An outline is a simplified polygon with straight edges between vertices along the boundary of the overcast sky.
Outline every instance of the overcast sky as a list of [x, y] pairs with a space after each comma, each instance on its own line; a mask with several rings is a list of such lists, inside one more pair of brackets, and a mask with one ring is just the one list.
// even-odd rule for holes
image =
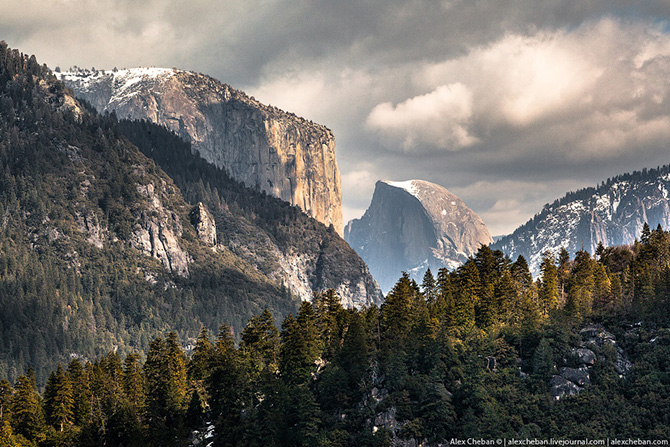
[[204, 72], [263, 101], [326, 125], [334, 131], [342, 179], [345, 221], [361, 215], [369, 204], [376, 180], [424, 179], [442, 185], [459, 196], [482, 217], [494, 236], [510, 232], [567, 191], [594, 184], [620, 173], [670, 163], [670, 3], [666, 0], [627, 1], [447, 0], [7, 0], [0, 0], [0, 39], [54, 68], [161, 66]]

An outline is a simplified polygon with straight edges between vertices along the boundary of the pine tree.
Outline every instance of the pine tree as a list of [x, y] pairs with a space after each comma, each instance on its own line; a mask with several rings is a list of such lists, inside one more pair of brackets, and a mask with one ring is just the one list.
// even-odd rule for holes
[[252, 317], [247, 324], [241, 334], [241, 343], [240, 347], [242, 351], [248, 358], [251, 365], [252, 373], [257, 381], [264, 374], [275, 374], [278, 369], [279, 347], [280, 345], [279, 332], [274, 323], [274, 319], [266, 308], [260, 315]]
[[349, 383], [350, 390], [355, 390], [359, 383], [363, 379], [368, 367], [368, 350], [367, 335], [365, 329], [365, 323], [362, 316], [359, 312], [354, 312], [351, 317], [350, 321], [343, 343], [342, 349], [338, 357], [337, 362], [346, 373]]
[[144, 376], [140, 359], [139, 354], [134, 353], [126, 356], [123, 365], [123, 379], [122, 381], [124, 393], [135, 415], [135, 417], [140, 423], [140, 419], [145, 403], [145, 385]]
[[209, 330], [203, 327], [198, 336], [196, 342], [188, 367], [189, 379], [195, 381], [202, 381], [206, 376], [211, 366], [214, 352], [214, 349], [209, 337]]
[[519, 255], [516, 261], [511, 265], [510, 272], [513, 278], [519, 286], [520, 288], [519, 292], [522, 292], [532, 288], [533, 284], [532, 274], [530, 272], [526, 259], [521, 255]]
[[168, 370], [165, 372], [170, 375], [169, 379], [173, 386], [173, 394], [172, 398], [175, 408], [185, 409], [186, 403], [185, 399], [186, 395], [187, 387], [186, 357], [182, 349], [177, 336], [176, 332], [169, 332], [166, 344], [166, 352], [168, 359]]
[[88, 374], [87, 373], [79, 360], [74, 358], [68, 366], [67, 373], [72, 384], [73, 392], [73, 412], [74, 424], [78, 426], [82, 426], [90, 420], [90, 391]]
[[60, 364], [59, 364], [56, 372], [52, 373], [46, 383], [44, 395], [44, 409], [47, 422], [57, 429], [62, 432], [66, 426], [74, 423], [74, 403], [72, 385], [69, 378], [65, 373]]
[[409, 332], [414, 321], [414, 317], [419, 308], [426, 305], [419, 293], [418, 286], [408, 277], [410, 276], [404, 271], [401, 277], [387, 296], [385, 302], [381, 308], [381, 319], [382, 333], [387, 343], [393, 344], [402, 342]]
[[479, 304], [481, 291], [479, 273], [478, 269], [473, 261], [469, 261], [457, 269], [457, 278], [458, 286], [454, 301], [453, 312], [453, 320], [457, 328], [464, 329], [469, 329], [475, 324], [475, 307]]
[[559, 306], [564, 306], [566, 301], [567, 295], [567, 290], [570, 271], [570, 257], [568, 252], [565, 247], [561, 247], [559, 254], [558, 265], [558, 280]]
[[433, 305], [429, 306], [429, 311], [432, 318], [443, 319], [448, 326], [453, 326], [453, 322], [450, 321], [452, 313], [451, 308], [453, 305], [453, 289], [450, 272], [445, 268], [441, 268], [438, 272], [436, 283], [436, 299]]
[[9, 410], [11, 400], [13, 392], [11, 385], [5, 378], [0, 381], [0, 421], [7, 420], [11, 418], [11, 414]]
[[544, 314], [547, 315], [550, 311], [558, 306], [558, 274], [553, 254], [547, 250], [543, 255], [542, 262], [540, 266], [540, 270], [542, 275], [541, 283], [539, 293], [539, 297], [542, 309]]
[[595, 280], [594, 273], [597, 263], [592, 259], [590, 254], [583, 250], [581, 250], [576, 253], [570, 280], [566, 307], [570, 313], [575, 313], [584, 316], [590, 314], [594, 301], [594, 292]]
[[437, 297], [437, 288], [435, 279], [429, 267], [424, 275], [422, 283], [422, 291], [424, 298], [428, 303], [430, 305], [434, 303]]
[[164, 426], [169, 413], [177, 410], [174, 400], [175, 393], [171, 390], [176, 386], [170, 380], [170, 375], [167, 351], [167, 347], [164, 339], [159, 336], [152, 341], [149, 347], [146, 360], [143, 366], [143, 371], [146, 388], [146, 419], [148, 424], [155, 427]]
[[253, 401], [248, 388], [249, 383], [246, 372], [238, 352], [235, 348], [232, 328], [224, 324], [220, 328], [214, 348], [211, 372], [205, 381], [212, 415], [215, 420], [216, 430], [216, 436], [214, 442], [215, 446], [233, 446], [243, 444], [245, 433], [245, 426], [242, 417], [242, 412], [251, 410], [248, 405]]
[[649, 242], [651, 234], [651, 230], [650, 227], [647, 222], [645, 222], [642, 229], [641, 234], [640, 241], [643, 245], [647, 245]]
[[315, 361], [320, 357], [320, 346], [313, 307], [309, 302], [304, 301], [301, 305], [298, 314], [294, 320], [292, 316], [287, 317], [282, 325], [279, 368], [282, 378], [289, 383], [298, 384], [305, 383], [316, 369]]
[[34, 372], [30, 369], [27, 376], [23, 375], [18, 378], [15, 385], [10, 407], [12, 418], [12, 428], [15, 433], [20, 434], [30, 440], [35, 440], [42, 431], [44, 427], [44, 417], [41, 405], [41, 399], [36, 388]]
[[343, 332], [347, 323], [347, 313], [341, 304], [340, 298], [332, 288], [323, 293], [314, 293], [312, 304], [314, 309], [319, 337], [323, 344], [323, 350], [322, 357], [327, 361], [336, 356], [341, 346]]

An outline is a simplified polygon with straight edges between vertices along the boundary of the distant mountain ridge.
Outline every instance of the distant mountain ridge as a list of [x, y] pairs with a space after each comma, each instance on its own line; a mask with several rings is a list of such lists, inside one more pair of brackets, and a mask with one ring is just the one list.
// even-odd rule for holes
[[228, 171], [233, 178], [299, 207], [309, 215], [328, 226], [332, 224], [340, 236], [343, 230], [340, 175], [335, 154], [335, 142], [332, 130], [274, 107], [265, 105], [244, 93], [205, 75], [176, 69], [146, 67], [120, 70], [77, 70], [55, 74], [80, 97], [92, 104], [100, 112], [115, 112], [119, 118], [144, 119], [165, 126], [192, 144], [192, 148], [209, 162]]
[[568, 193], [563, 197], [550, 204], [545, 205], [542, 211], [512, 233], [493, 244], [492, 248], [501, 250], [514, 258], [522, 254], [527, 260], [532, 270], [537, 273], [542, 255], [546, 251], [557, 254], [561, 247], [565, 247], [571, 255], [582, 249], [594, 253], [600, 241], [606, 246], [630, 244], [639, 237], [645, 221], [653, 228], [659, 224], [666, 229], [670, 224], [670, 165], [651, 169], [647, 169], [617, 176], [606, 181], [595, 187], [591, 187]]
[[425, 271], [429, 268], [435, 272], [442, 267], [455, 268], [463, 263], [483, 245], [489, 245], [493, 241], [483, 221], [458, 197], [439, 185], [421, 180], [411, 180], [403, 182], [377, 181], [370, 206], [361, 218], [350, 221], [345, 229], [345, 238], [366, 262], [384, 292], [390, 290], [402, 271], [406, 271], [414, 278], [420, 281]]

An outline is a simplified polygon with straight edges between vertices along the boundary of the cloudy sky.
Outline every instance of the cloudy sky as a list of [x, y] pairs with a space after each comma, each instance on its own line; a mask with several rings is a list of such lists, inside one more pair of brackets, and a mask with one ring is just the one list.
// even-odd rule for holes
[[436, 182], [458, 195], [484, 219], [493, 235], [508, 233], [565, 192], [592, 185], [623, 172], [670, 163], [670, 3], [666, 0], [627, 1], [559, 0], [461, 0], [0, 0], [0, 39], [54, 67], [122, 68], [143, 65], [183, 68], [209, 74], [266, 102], [329, 126], [336, 135], [338, 160], [342, 175], [345, 221], [364, 213], [378, 179], [402, 180], [418, 178]]

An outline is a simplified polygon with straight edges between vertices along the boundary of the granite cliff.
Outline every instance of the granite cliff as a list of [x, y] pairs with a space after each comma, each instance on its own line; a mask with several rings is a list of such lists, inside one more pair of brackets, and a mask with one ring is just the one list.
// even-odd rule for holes
[[404, 182], [378, 181], [369, 207], [362, 218], [350, 221], [345, 229], [345, 238], [367, 263], [373, 275], [385, 292], [390, 290], [403, 270], [407, 272], [419, 282], [424, 272], [429, 268], [434, 272], [443, 267], [456, 268], [483, 245], [488, 245], [493, 241], [483, 221], [459, 198], [441, 186], [423, 180], [412, 180]]
[[244, 93], [205, 75], [173, 69], [151, 68], [137, 68], [111, 71], [78, 70], [56, 75], [80, 97], [90, 103], [101, 113], [114, 111], [119, 118], [144, 119], [167, 127], [192, 144], [193, 149], [209, 162], [228, 171], [232, 177], [299, 207], [309, 215], [328, 226], [332, 224], [337, 232], [342, 235], [342, 212], [340, 176], [335, 155], [335, 145], [333, 133], [325, 127], [270, 106], [262, 104]]

